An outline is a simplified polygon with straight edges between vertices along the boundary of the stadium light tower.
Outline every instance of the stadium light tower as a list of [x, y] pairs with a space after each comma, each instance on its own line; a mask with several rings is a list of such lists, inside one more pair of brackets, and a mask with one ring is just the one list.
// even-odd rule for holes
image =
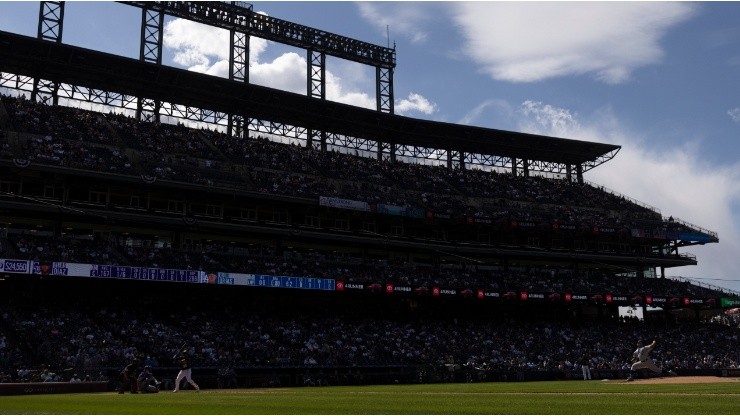
[[[161, 20], [164, 14], [230, 30], [229, 79], [249, 83], [249, 40], [254, 36], [307, 50], [307, 96], [322, 100], [326, 100], [326, 55], [331, 56], [376, 67], [376, 111], [390, 114], [394, 114], [393, 71], [396, 63], [395, 48], [379, 46], [254, 12], [251, 4], [240, 2], [169, 2], [121, 1], [121, 3], [142, 8], [145, 14], [142, 35], [142, 51], [159, 55], [147, 61], [161, 63]], [[245, 135], [247, 116], [237, 115], [230, 117], [229, 132], [238, 131]], [[326, 133], [308, 132], [309, 145], [316, 139], [325, 147]], [[157, 11], [158, 15], [147, 18], [146, 14]]]

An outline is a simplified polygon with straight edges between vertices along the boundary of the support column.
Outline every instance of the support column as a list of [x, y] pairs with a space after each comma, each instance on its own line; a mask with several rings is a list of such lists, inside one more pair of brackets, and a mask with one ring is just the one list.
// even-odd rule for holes
[[[326, 99], [326, 79], [325, 75], [326, 71], [326, 57], [325, 53], [310, 49], [307, 52], [307, 93], [309, 97], [324, 100]], [[313, 138], [318, 138], [321, 150], [326, 152], [326, 132], [322, 131], [316, 131], [310, 127], [307, 134], [309, 139], [307, 143], [307, 147], [312, 147]]]
[[[142, 23], [140, 45], [140, 61], [154, 64], [161, 65], [162, 61], [162, 53], [163, 31], [164, 13], [160, 11], [156, 11], [142, 8]], [[150, 99], [143, 97], [137, 97], [137, 102], [136, 119], [143, 121], [159, 121], [160, 115], [161, 101]]]
[[[52, 41], [58, 43], [62, 42], [64, 11], [64, 2], [41, 1], [40, 5], [37, 38], [43, 40]], [[50, 80], [34, 78], [31, 99], [32, 101], [56, 105], [58, 104], [58, 97], [59, 83], [55, 80]]]
[[141, 121], [152, 122], [160, 122], [160, 114], [161, 102], [156, 100], [146, 98], [138, 97], [137, 102], [136, 119]]
[[577, 182], [580, 184], [583, 184], [583, 168], [581, 164], [578, 164], [576, 167]]
[[308, 72], [307, 77], [308, 83], [307, 88], [309, 97], [325, 100], [326, 98], [325, 78], [326, 64], [326, 57], [325, 53], [309, 49], [307, 52], [308, 55], [307, 60], [308, 63], [307, 68]]
[[566, 172], [567, 180], [570, 184], [571, 183], [573, 182], [572, 173], [572, 165], [568, 164], [566, 166]]
[[162, 61], [163, 24], [164, 18], [164, 13], [160, 11], [156, 11], [142, 8], [142, 20], [140, 52], [140, 61], [161, 65]]
[[517, 166], [518, 160], [514, 157], [512, 157], [511, 160], [511, 172], [512, 176], [516, 177], [517, 175]]
[[62, 39], [64, 12], [64, 2], [41, 1], [40, 5], [39, 16], [39, 22], [37, 34], [38, 39], [53, 41], [57, 43], [61, 43]]
[[229, 114], [227, 123], [227, 135], [234, 137], [239, 137], [243, 138], [248, 137], [248, 128], [243, 117], [237, 115]]
[[229, 79], [235, 81], [249, 83], [249, 47], [250, 37], [247, 33], [238, 32], [233, 29], [230, 32], [230, 45], [229, 68]]
[[394, 114], [393, 72], [393, 68], [386, 68], [376, 67], [376, 103], [377, 111], [385, 113]]
[[321, 131], [310, 128], [306, 132], [306, 148], [312, 149], [313, 148], [319, 148], [323, 151], [326, 151], [327, 147], [327, 135], [325, 131]]

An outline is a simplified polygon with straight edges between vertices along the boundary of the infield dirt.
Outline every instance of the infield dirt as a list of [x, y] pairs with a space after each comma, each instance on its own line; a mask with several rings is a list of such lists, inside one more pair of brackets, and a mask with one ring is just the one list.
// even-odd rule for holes
[[676, 377], [665, 377], [645, 379], [637, 379], [631, 383], [644, 384], [677, 384], [700, 383], [725, 383], [740, 382], [740, 379], [736, 378], [728, 377], [704, 376], [680, 376]]

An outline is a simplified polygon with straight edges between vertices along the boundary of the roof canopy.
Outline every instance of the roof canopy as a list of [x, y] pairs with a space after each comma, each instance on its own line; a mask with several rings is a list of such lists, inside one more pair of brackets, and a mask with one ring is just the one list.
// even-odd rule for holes
[[251, 118], [256, 118], [310, 129], [400, 145], [430, 148], [581, 167], [586, 171], [612, 158], [621, 147], [616, 145], [574, 140], [411, 118], [314, 98], [261, 86], [221, 78], [91, 50], [0, 31], [0, 72], [48, 80], [55, 82], [163, 101]]

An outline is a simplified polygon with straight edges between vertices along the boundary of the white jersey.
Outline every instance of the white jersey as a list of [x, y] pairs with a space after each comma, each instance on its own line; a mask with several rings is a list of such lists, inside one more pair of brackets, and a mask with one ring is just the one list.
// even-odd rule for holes
[[633, 357], [639, 360], [640, 361], [645, 361], [649, 359], [649, 355], [650, 351], [651, 351], [650, 346], [644, 346], [636, 349], [634, 353], [633, 352]]
[[646, 368], [651, 370], [657, 373], [661, 373], [662, 369], [656, 366], [652, 359], [648, 356], [651, 350], [651, 346], [644, 346], [636, 349], [634, 353], [633, 352], [633, 357], [638, 360], [632, 364], [631, 369], [632, 371], [636, 371], [639, 369]]

